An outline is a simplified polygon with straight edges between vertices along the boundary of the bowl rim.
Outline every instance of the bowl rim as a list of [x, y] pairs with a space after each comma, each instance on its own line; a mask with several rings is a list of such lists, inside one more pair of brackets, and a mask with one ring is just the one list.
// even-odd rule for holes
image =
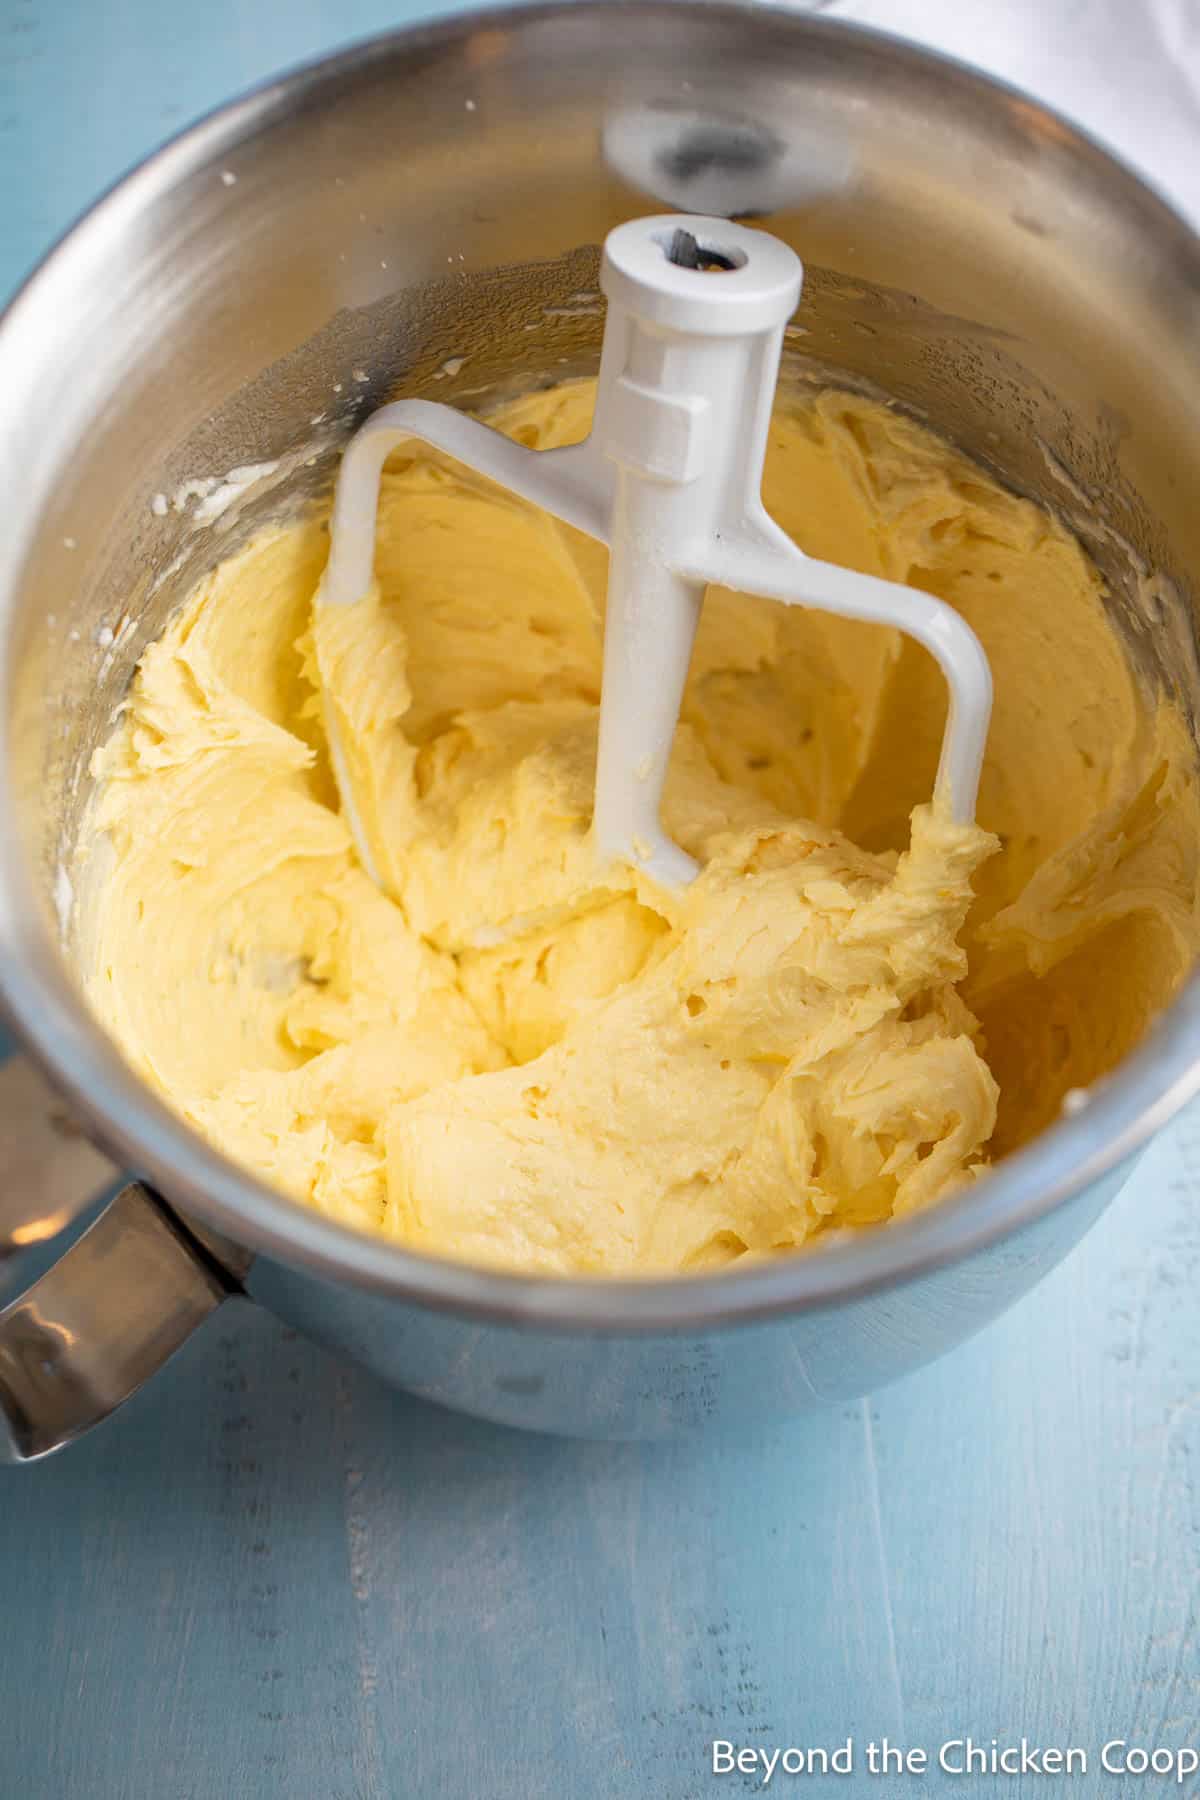
[[[139, 1078], [98, 1023], [71, 980], [45, 905], [11, 831], [0, 834], [0, 994], [24, 1043], [55, 1085], [90, 1122], [99, 1141], [177, 1206], [248, 1250], [331, 1279], [435, 1309], [539, 1329], [610, 1334], [719, 1327], [837, 1306], [965, 1258], [1032, 1224], [1124, 1164], [1200, 1087], [1200, 976], [1192, 976], [1137, 1049], [1091, 1090], [1090, 1104], [1060, 1120], [971, 1185], [924, 1213], [805, 1253], [741, 1262], [717, 1273], [624, 1278], [525, 1274], [453, 1261], [335, 1221], [273, 1189], [204, 1140]], [[628, 10], [725, 15], [750, 30], [765, 20], [805, 41], [860, 42], [952, 82], [984, 103], [1019, 101], [1023, 117], [1074, 145], [1191, 256], [1200, 286], [1200, 239], [1179, 212], [1105, 145], [1022, 90], [938, 52], [889, 33], [762, 0], [538, 0], [460, 13], [373, 36], [266, 80], [188, 126], [122, 176], [57, 239], [0, 314], [0, 373], [28, 357], [45, 335], [37, 319], [79, 260], [125, 217], [225, 159], [305, 95], [341, 83], [369, 65], [409, 52], [454, 46], [473, 33]], [[31, 529], [0, 543], [0, 606], [17, 592]], [[11, 804], [13, 773], [7, 739], [0, 740], [0, 807]], [[9, 642], [0, 637], [0, 682], [8, 683]]]

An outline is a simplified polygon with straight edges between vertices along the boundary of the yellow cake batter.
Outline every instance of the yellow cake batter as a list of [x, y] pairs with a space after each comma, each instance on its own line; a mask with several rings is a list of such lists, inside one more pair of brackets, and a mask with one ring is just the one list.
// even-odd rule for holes
[[[321, 518], [267, 533], [209, 577], [142, 662], [117, 729], [97, 760], [99, 794], [82, 846], [85, 971], [94, 1005], [137, 1069], [209, 1138], [302, 1201], [416, 1246], [491, 1264], [559, 1272], [689, 1269], [802, 1245], [829, 1228], [861, 1227], [928, 1205], [1054, 1118], [1066, 1089], [1088, 1085], [1133, 1045], [1185, 975], [1199, 942], [1200, 810], [1192, 746], [1174, 710], [1146, 705], [1104, 612], [1099, 577], [1072, 538], [931, 436], [876, 404], [832, 392], [775, 417], [763, 493], [772, 514], [807, 552], [919, 586], [953, 603], [978, 631], [993, 665], [997, 698], [976, 830], [951, 827], [929, 808], [946, 701], [937, 667], [897, 633], [716, 590], [705, 608], [665, 800], [666, 829], [706, 866], [677, 896], [595, 859], [588, 832], [599, 691], [605, 552], [431, 452], [401, 452], [382, 484], [375, 596], [357, 608], [311, 614], [328, 540]], [[540, 448], [577, 441], [588, 427], [593, 389], [581, 383], [512, 403], [495, 422]], [[320, 721], [336, 707], [386, 892], [364, 875], [339, 812]]]

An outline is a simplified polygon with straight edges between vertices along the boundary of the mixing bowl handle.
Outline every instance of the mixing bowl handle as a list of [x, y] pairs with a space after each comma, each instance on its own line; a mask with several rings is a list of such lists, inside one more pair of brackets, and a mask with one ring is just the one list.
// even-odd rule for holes
[[142, 1385], [228, 1296], [232, 1285], [141, 1184], [134, 1181], [121, 1190], [94, 1223], [41, 1278], [0, 1312], [0, 1464], [33, 1461], [68, 1443], [107, 1416]]

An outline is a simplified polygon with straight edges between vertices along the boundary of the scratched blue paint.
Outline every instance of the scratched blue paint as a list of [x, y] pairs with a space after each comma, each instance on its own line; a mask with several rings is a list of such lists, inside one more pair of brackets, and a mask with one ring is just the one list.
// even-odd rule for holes
[[[0, 1800], [195, 1800], [281, 1794], [300, 1800], [689, 1798], [753, 1789], [753, 1778], [710, 1775], [710, 1742], [832, 1745], [881, 1737], [929, 1748], [964, 1734], [1098, 1747], [1114, 1734], [1149, 1743], [1194, 1742], [1200, 1706], [1200, 1510], [1193, 1467], [1200, 1456], [1200, 1112], [1160, 1141], [1106, 1221], [1042, 1288], [955, 1357], [871, 1401], [760, 1439], [643, 1448], [534, 1440], [452, 1417], [387, 1392], [248, 1308], [229, 1308], [108, 1428], [63, 1457], [0, 1482]], [[47, 243], [110, 178], [195, 114], [271, 71], [424, 10], [370, 0], [212, 0], [201, 6], [137, 0], [0, 0], [0, 289], [12, 287]], [[876, 1796], [976, 1789], [959, 1781], [871, 1781], [777, 1779], [771, 1792]], [[1006, 1796], [1118, 1793], [1117, 1782], [1005, 1781]]]

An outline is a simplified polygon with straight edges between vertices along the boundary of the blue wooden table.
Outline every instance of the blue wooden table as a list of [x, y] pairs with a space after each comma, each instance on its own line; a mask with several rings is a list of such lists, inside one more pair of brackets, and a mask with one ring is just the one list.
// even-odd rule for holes
[[[386, 1391], [247, 1306], [229, 1308], [113, 1424], [62, 1457], [0, 1481], [0, 1800], [192, 1800], [283, 1794], [299, 1800], [536, 1800], [541, 1795], [690, 1797], [759, 1787], [761, 1774], [712, 1774], [712, 1740], [769, 1746], [856, 1744], [851, 1778], [774, 1777], [771, 1792], [885, 1795], [978, 1787], [949, 1775], [869, 1777], [865, 1746], [882, 1738], [931, 1751], [955, 1738], [1087, 1747], [1092, 1761], [1109, 1738], [1152, 1747], [1200, 1742], [1200, 1113], [1194, 1111], [1158, 1142], [1101, 1227], [1039, 1291], [952, 1359], [867, 1402], [762, 1438], [642, 1449], [531, 1439], [447, 1416]], [[0, 286], [11, 286], [55, 233], [119, 169], [198, 112], [275, 69], [411, 14], [399, 0], [0, 0]], [[1106, 32], [1078, 29], [1111, 5], [960, 0], [945, 9], [852, 0], [835, 11], [928, 33], [1050, 94], [1066, 60], [1102, 82]], [[1112, 106], [1111, 132], [1145, 165], [1166, 145], [1200, 144], [1193, 88], [1160, 59], [1139, 75], [1158, 120]], [[1178, 1793], [1170, 1780], [1092, 1774], [1001, 1779], [1004, 1795]], [[1197, 25], [1193, 0], [1148, 9], [1179, 56]]]

